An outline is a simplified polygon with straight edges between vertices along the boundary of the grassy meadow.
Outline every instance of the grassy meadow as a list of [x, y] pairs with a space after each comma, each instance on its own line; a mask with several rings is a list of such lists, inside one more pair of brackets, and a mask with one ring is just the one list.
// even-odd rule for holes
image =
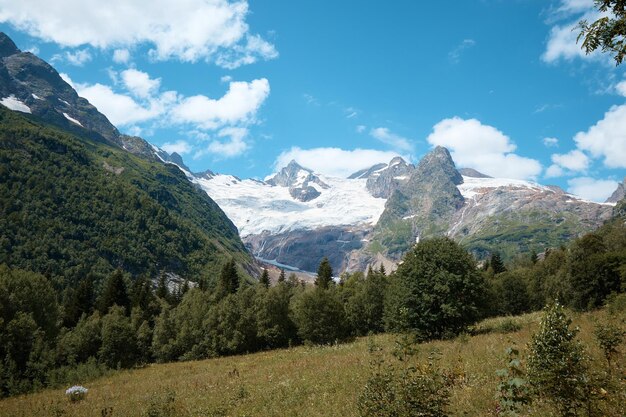
[[[90, 389], [83, 401], [70, 402], [65, 394], [65, 388], [49, 389], [32, 394], [0, 400], [0, 416], [70, 416], [74, 417], [171, 416], [358, 416], [357, 398], [369, 376], [372, 357], [368, 350], [372, 343], [382, 347], [387, 356], [393, 350], [396, 336], [385, 334], [357, 339], [350, 343], [320, 347], [301, 346], [294, 348], [190, 362], [151, 365], [138, 369], [119, 371], [93, 381], [75, 381]], [[462, 335], [453, 340], [424, 343], [419, 346], [418, 360], [423, 361], [434, 353], [439, 357], [438, 364], [454, 381], [449, 411], [452, 416], [495, 416], [497, 384], [496, 370], [506, 367], [506, 347], [517, 346], [521, 351], [523, 361], [527, 353], [526, 346], [539, 323], [541, 312], [510, 318], [489, 319], [474, 326], [473, 335]], [[602, 310], [584, 314], [570, 313], [574, 325], [581, 328], [578, 338], [586, 345], [592, 369], [599, 372], [606, 372], [606, 361], [593, 335], [594, 323], [601, 321], [625, 322], [624, 312], [614, 317]], [[621, 374], [621, 392], [611, 393], [614, 401], [621, 402], [620, 415], [626, 415], [626, 346], [622, 345], [612, 368]], [[535, 401], [529, 416], [549, 416], [554, 414], [548, 405]]]

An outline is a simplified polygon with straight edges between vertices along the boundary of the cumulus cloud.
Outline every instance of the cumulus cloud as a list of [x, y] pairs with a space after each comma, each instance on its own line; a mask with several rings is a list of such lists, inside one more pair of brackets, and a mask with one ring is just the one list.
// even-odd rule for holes
[[121, 79], [126, 89], [132, 94], [141, 98], [147, 98], [152, 96], [159, 88], [161, 83], [161, 79], [152, 79], [147, 73], [134, 69], [129, 69], [121, 72]]
[[92, 60], [92, 56], [88, 49], [82, 49], [72, 52], [68, 51], [62, 54], [55, 54], [51, 59], [52, 62], [59, 61], [64, 61], [71, 65], [78, 66], [82, 66], [86, 63]]
[[588, 169], [590, 163], [590, 159], [584, 153], [577, 149], [576, 149], [564, 154], [553, 154], [551, 157], [552, 162], [557, 165], [568, 170], [573, 171], [584, 171]]
[[565, 175], [566, 174], [562, 167], [556, 164], [552, 164], [546, 171], [545, 175], [543, 176], [546, 178], [552, 178], [561, 177]]
[[[304, 149], [298, 147], [294, 147], [281, 153], [277, 158], [274, 164], [275, 171], [287, 165], [293, 159], [301, 165], [314, 171], [328, 176], [345, 178], [357, 171], [367, 168], [379, 163], [387, 163], [396, 156], [400, 156], [398, 153], [390, 151], [382, 151], [367, 149], [361, 149], [347, 150], [331, 147], [325, 147], [308, 149]], [[408, 160], [407, 156], [403, 157]]]
[[490, 176], [520, 179], [534, 179], [542, 172], [542, 166], [538, 161], [515, 154], [516, 146], [509, 137], [494, 127], [486, 125], [475, 119], [462, 119], [457, 117], [442, 120], [433, 127], [433, 131], [426, 140], [433, 146], [443, 146], [449, 149], [456, 164], [461, 167], [471, 167]]
[[52, 2], [43, 2], [35, 0], [0, 0], [0, 22], [9, 23], [17, 28], [43, 40], [54, 42], [62, 46], [73, 47], [88, 45], [98, 48], [120, 48], [143, 44], [150, 45], [152, 57], [158, 60], [177, 59], [188, 62], [203, 60], [213, 60], [219, 65], [229, 68], [251, 63], [257, 60], [275, 58], [278, 54], [274, 46], [257, 35], [251, 34], [246, 19], [248, 12], [248, 2], [244, 0], [231, 1], [225, 0], [187, 0], [180, 2], [165, 0], [154, 0], [149, 4], [124, 0], [112, 0], [104, 2], [95, 0], [59, 0]]
[[618, 185], [618, 181], [597, 179], [586, 177], [580, 177], [578, 178], [574, 178], [568, 181], [568, 192], [588, 200], [599, 202], [604, 202], [614, 192]]
[[218, 137], [227, 139], [221, 140], [216, 139], [211, 142], [205, 152], [201, 152], [201, 154], [208, 153], [212, 154], [220, 158], [230, 158], [238, 156], [242, 154], [249, 149], [250, 145], [243, 139], [248, 135], [248, 131], [246, 128], [234, 127], [229, 127], [223, 129], [218, 132]]
[[179, 141], [171, 143], [172, 142], [167, 142], [162, 145], [161, 148], [170, 154], [175, 153], [181, 154], [185, 154], [191, 152], [192, 148], [188, 142], [183, 140], [179, 140]]
[[543, 142], [544, 146], [549, 147], [558, 147], [559, 142], [557, 138], [549, 137], [547, 137], [543, 139]]
[[129, 62], [130, 58], [130, 52], [128, 49], [123, 48], [114, 50], [113, 55], [113, 61], [119, 64], [124, 64]]
[[98, 83], [91, 85], [74, 85], [79, 95], [85, 98], [102, 112], [115, 126], [124, 126], [147, 121], [155, 118], [162, 114], [163, 110], [161, 106], [143, 106], [132, 98], [126, 95], [114, 92], [111, 87]]
[[209, 129], [214, 129], [222, 125], [253, 121], [258, 110], [270, 93], [270, 88], [268, 80], [264, 78], [246, 82], [230, 82], [228, 91], [220, 99], [215, 99], [202, 95], [198, 95], [186, 98], [179, 103], [172, 111], [172, 115], [178, 122], [196, 124], [201, 127]]
[[410, 152], [413, 148], [413, 146], [408, 139], [396, 134], [392, 132], [387, 128], [381, 127], [377, 127], [379, 128], [374, 128], [370, 131], [370, 135], [381, 142], [386, 144], [390, 146], [394, 149], [398, 151], [406, 151]]
[[599, 121], [585, 132], [580, 132], [575, 135], [574, 140], [576, 142], [578, 149], [589, 152], [593, 157], [600, 158], [604, 158], [603, 162], [607, 168], [626, 168], [626, 105], [612, 106], [605, 114], [603, 119]]

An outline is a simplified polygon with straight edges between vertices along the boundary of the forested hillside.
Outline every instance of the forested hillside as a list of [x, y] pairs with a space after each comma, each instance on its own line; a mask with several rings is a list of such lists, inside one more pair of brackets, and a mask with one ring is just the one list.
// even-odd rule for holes
[[62, 286], [88, 276], [97, 282], [118, 268], [135, 276], [141, 274], [155, 276], [159, 271], [173, 272], [193, 281], [210, 278], [226, 259], [233, 257], [243, 264], [251, 261], [239, 238], [235, 227], [214, 202], [204, 193], [196, 189], [176, 166], [146, 160], [113, 146], [70, 134], [38, 122], [34, 116], [25, 117], [0, 106], [0, 231], [0, 264], [44, 274]]

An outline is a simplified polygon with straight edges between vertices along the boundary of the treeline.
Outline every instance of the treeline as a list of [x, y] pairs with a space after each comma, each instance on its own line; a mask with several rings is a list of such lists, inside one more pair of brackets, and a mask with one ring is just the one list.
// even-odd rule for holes
[[551, 250], [543, 256], [532, 256], [505, 267], [494, 253], [489, 263], [481, 268], [470, 254], [448, 238], [426, 240], [414, 246], [394, 273], [387, 275], [384, 269], [342, 275], [337, 283], [327, 259], [320, 263], [315, 285], [306, 286], [293, 275], [283, 274], [272, 286], [266, 270], [258, 282], [251, 283], [241, 277], [233, 260], [224, 263], [215, 280], [204, 280], [197, 286], [185, 282], [173, 288], [162, 275], [156, 283], [144, 276], [134, 278], [118, 270], [108, 276], [101, 288], [96, 288], [88, 277], [59, 293], [43, 275], [0, 266], [0, 389], [3, 396], [25, 392], [45, 386], [72, 383], [101, 374], [108, 369], [125, 368], [148, 363], [198, 359], [292, 346], [303, 343], [327, 344], [377, 332], [409, 332], [421, 340], [451, 337], [465, 331], [479, 319], [492, 315], [515, 314], [538, 309], [557, 298], [571, 307], [585, 309], [598, 307], [612, 294], [624, 291], [626, 280], [626, 231], [621, 219], [575, 241], [570, 247]]

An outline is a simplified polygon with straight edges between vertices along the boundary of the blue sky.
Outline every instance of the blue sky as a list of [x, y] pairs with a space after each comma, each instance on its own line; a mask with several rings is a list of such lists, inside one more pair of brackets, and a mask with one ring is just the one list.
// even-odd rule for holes
[[617, 68], [606, 54], [583, 55], [570, 28], [582, 18], [596, 18], [592, 0], [460, 0], [447, 2], [444, 9], [436, 2], [396, 1], [377, 2], [316, 0], [296, 1], [156, 0], [151, 2], [60, 0], [53, 2], [0, 0], [0, 29], [13, 38], [21, 49], [30, 50], [51, 63], [124, 133], [137, 134], [169, 151], [179, 151], [193, 171], [211, 170], [246, 177], [262, 178], [293, 158], [316, 171], [332, 175], [344, 175], [400, 154], [415, 163], [436, 144], [449, 147], [458, 166], [469, 166], [494, 176], [522, 178], [553, 184], [592, 200], [603, 201], [626, 175], [626, 65]]

